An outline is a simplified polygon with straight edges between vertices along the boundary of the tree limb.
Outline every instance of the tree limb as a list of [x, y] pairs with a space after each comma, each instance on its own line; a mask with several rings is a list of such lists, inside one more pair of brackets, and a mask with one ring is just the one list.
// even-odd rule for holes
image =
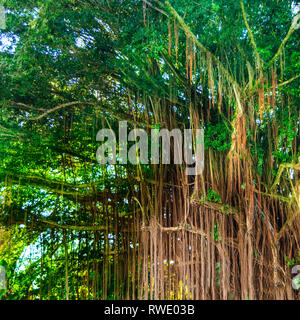
[[292, 34], [299, 26], [299, 24], [297, 24], [297, 22], [300, 18], [300, 13], [296, 15], [293, 20], [290, 28], [286, 36], [280, 45], [276, 53], [273, 57], [269, 62], [267, 66], [268, 67], [275, 61], [281, 52], [285, 44], [288, 40]]
[[244, 5], [242, 0], [240, 2], [240, 3], [242, 11], [243, 18], [249, 34], [252, 46], [253, 46], [254, 52], [256, 57], [258, 70], [261, 71], [261, 61], [257, 48], [252, 31], [251, 30], [247, 20]]

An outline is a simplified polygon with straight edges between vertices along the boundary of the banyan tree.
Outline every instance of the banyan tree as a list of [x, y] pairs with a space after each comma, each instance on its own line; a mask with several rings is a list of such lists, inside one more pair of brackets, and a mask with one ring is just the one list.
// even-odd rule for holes
[[[0, 160], [0, 264], [6, 272], [6, 288], [0, 291], [2, 299], [201, 299], [299, 299], [299, 284], [292, 268], [300, 264], [300, 231], [299, 70], [299, 4], [290, 0], [239, 1], [235, 0], [169, 1], [159, 0], [64, 0], [57, 2], [46, 0], [4, 0], [5, 26], [1, 31], [0, 56]], [[171, 142], [171, 164], [133, 163], [99, 164], [95, 155], [100, 142], [96, 141], [97, 132], [105, 127], [113, 130], [119, 139], [119, 121], [126, 121], [129, 129], [141, 128], [150, 134], [152, 129], [204, 129], [204, 171], [199, 175], [185, 175], [186, 164], [173, 162], [174, 146]]]

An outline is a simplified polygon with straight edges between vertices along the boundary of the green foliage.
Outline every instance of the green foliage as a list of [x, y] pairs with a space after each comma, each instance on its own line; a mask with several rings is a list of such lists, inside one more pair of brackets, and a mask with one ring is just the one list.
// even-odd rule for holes
[[224, 151], [229, 150], [230, 146], [231, 146], [230, 137], [231, 132], [228, 129], [224, 122], [223, 122], [215, 124], [209, 123], [205, 126], [205, 135], [204, 137], [205, 149], [214, 149], [218, 151]]
[[298, 253], [298, 257], [294, 258], [291, 258], [287, 256], [285, 258], [286, 263], [288, 267], [292, 267], [300, 263], [300, 250]]
[[[100, 1], [4, 0], [3, 4], [7, 9], [7, 29], [1, 30], [0, 59], [0, 203], [1, 207], [0, 224], [4, 231], [4, 242], [0, 241], [0, 264], [6, 268], [9, 281], [5, 299], [64, 299], [66, 294], [65, 255], [62, 231], [41, 222], [45, 217], [54, 223], [67, 226], [82, 225], [106, 226], [108, 214], [113, 225], [126, 225], [139, 205], [136, 201], [129, 202], [140, 192], [137, 182], [137, 168], [131, 165], [102, 167], [95, 160], [97, 130], [109, 126], [117, 130], [119, 119], [128, 120], [131, 127], [143, 127], [145, 107], [141, 102], [150, 106], [147, 120], [158, 129], [167, 127], [169, 123], [162, 123], [161, 115], [170, 113], [175, 106], [173, 117], [185, 128], [190, 128], [190, 105], [202, 115], [210, 108], [210, 118], [201, 119], [205, 132], [205, 149], [224, 157], [219, 161], [226, 166], [225, 158], [231, 146], [233, 102], [225, 99], [231, 92], [223, 92], [222, 114], [218, 113], [217, 106], [209, 107], [209, 88], [203, 86], [202, 78], [208, 78], [206, 69], [194, 73], [194, 84], [189, 84], [186, 78], [186, 35], [179, 29], [176, 49], [174, 30], [171, 35], [171, 56], [168, 55], [169, 30], [167, 18], [160, 12], [148, 6], [144, 16], [142, 1], [120, 0]], [[177, 0], [171, 3], [197, 36], [199, 41], [228, 66], [228, 71], [240, 82], [249, 77], [245, 61], [255, 66], [254, 55], [241, 13], [239, 0], [205, 0], [196, 2]], [[276, 88], [277, 103], [274, 108], [266, 108], [262, 119], [252, 124], [255, 111], [251, 109], [248, 97], [242, 96], [247, 105], [246, 121], [252, 129], [247, 131], [247, 143], [256, 173], [263, 182], [269, 183], [268, 175], [276, 176], [280, 163], [295, 161], [300, 154], [295, 148], [299, 139], [299, 81], [294, 81], [285, 86]], [[106, 250], [103, 233], [73, 231], [67, 234], [69, 257], [68, 272], [70, 299], [91, 299], [101, 296], [103, 280], [107, 271], [103, 269], [105, 259], [114, 260], [113, 254], [104, 257]], [[293, 14], [291, 8], [294, 1], [253, 1], [244, 2], [248, 20], [252, 29], [259, 53], [264, 61], [268, 61], [275, 53], [288, 31]], [[280, 83], [291, 78], [300, 72], [299, 35], [297, 30], [286, 45], [284, 52], [284, 69], [280, 67], [280, 59], [275, 62]], [[144, 183], [151, 182], [157, 172], [152, 165], [140, 165]], [[210, 187], [205, 197], [201, 195], [201, 202], [221, 203], [221, 196]], [[54, 108], [72, 101], [86, 101], [94, 104], [72, 105], [53, 111], [37, 120], [31, 120]], [[111, 280], [108, 284], [107, 299], [114, 299], [114, 275], [111, 270]], [[38, 248], [29, 263], [24, 257], [30, 244]], [[219, 223], [215, 222], [211, 235], [216, 242], [220, 241]], [[125, 245], [110, 238], [109, 248], [111, 252]], [[104, 192], [107, 200], [107, 213], [99, 199]], [[288, 266], [299, 263], [299, 259], [286, 257]], [[89, 290], [88, 279], [94, 282], [95, 292]], [[274, 127], [279, 129], [278, 140], [273, 139]], [[229, 216], [229, 205], [223, 204], [221, 208]], [[143, 187], [142, 193], [146, 199], [150, 196]], [[265, 220], [265, 213], [261, 211], [260, 220]], [[216, 263], [216, 271], [220, 273], [220, 264]], [[196, 55], [198, 63], [204, 56]], [[114, 212], [112, 202], [119, 211]], [[120, 265], [126, 265], [127, 261], [120, 261]], [[4, 47], [7, 38], [11, 42]], [[99, 273], [92, 268], [95, 264]]]
[[219, 194], [211, 188], [210, 188], [207, 190], [206, 199], [211, 202], [221, 203], [221, 198]]

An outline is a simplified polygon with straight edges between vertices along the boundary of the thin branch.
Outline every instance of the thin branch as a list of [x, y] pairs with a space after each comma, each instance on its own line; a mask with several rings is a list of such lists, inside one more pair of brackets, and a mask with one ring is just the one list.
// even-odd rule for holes
[[283, 236], [289, 229], [289, 228], [296, 219], [297, 218], [298, 218], [300, 214], [300, 210], [298, 210], [295, 214], [291, 215], [293, 216], [285, 222], [279, 231], [277, 235], [277, 239], [280, 240]]
[[70, 106], [81, 104], [81, 105], [83, 104], [94, 105], [94, 103], [85, 102], [79, 101], [73, 101], [75, 102], [71, 102], [59, 105], [49, 110], [38, 116], [33, 118], [29, 118], [28, 120], [39, 120], [52, 113], [56, 111], [64, 108]]
[[162, 10], [154, 6], [149, 2], [146, 0], [140, 0], [143, 2], [148, 5], [155, 10], [161, 13], [167, 17], [169, 18], [168, 14]]
[[300, 170], [300, 163], [294, 164], [296, 163], [282, 163], [284, 164], [280, 164], [278, 172], [275, 180], [273, 184], [270, 189], [271, 190], [273, 190], [278, 183], [279, 183], [281, 175], [282, 175], [284, 169], [289, 169]]
[[167, 56], [168, 55], [165, 55], [162, 51], [161, 53], [163, 58], [166, 63], [170, 68], [171, 69], [178, 80], [185, 85], [186, 85], [186, 79], [181, 76], [179, 72]]
[[261, 69], [261, 61], [257, 48], [252, 31], [251, 30], [247, 20], [244, 5], [242, 0], [240, 1], [242, 12], [243, 18], [248, 31], [250, 37], [251, 43], [253, 47], [257, 62], [257, 66], [260, 71]]
[[[159, 228], [161, 232], [176, 232], [181, 231], [190, 232], [190, 233], [199, 235], [206, 238], [209, 238], [208, 234], [204, 231], [200, 229], [193, 228], [189, 228], [186, 226], [168, 227], [164, 227], [157, 222], [158, 223], [156, 223]], [[226, 243], [233, 247], [237, 248], [238, 247], [236, 239], [227, 237], [223, 239]], [[215, 241], [214, 239], [210, 238], [210, 242], [214, 244], [216, 247], [222, 251], [221, 242]], [[147, 226], [149, 227], [143, 227], [140, 229], [151, 232], [151, 227]]]
[[280, 45], [278, 49], [278, 50], [274, 56], [270, 61], [267, 66], [268, 67], [275, 61], [280, 54], [285, 44], [288, 40], [292, 34], [299, 26], [299, 24], [297, 24], [297, 22], [300, 18], [300, 13], [296, 15], [293, 20], [290, 28], [286, 36]]
[[51, 221], [44, 219], [38, 219], [38, 221], [56, 228], [73, 230], [80, 231], [106, 231], [108, 227], [104, 226], [90, 226], [84, 225], [86, 226], [79, 225], [81, 226], [71, 225], [61, 225], [52, 221]]
[[296, 76], [286, 81], [282, 82], [278, 84], [278, 87], [283, 86], [293, 81], [298, 78], [299, 78], [300, 75], [296, 75]]
[[26, 120], [33, 121], [39, 120], [45, 117], [54, 112], [70, 106], [77, 105], [85, 105], [96, 106], [104, 112], [108, 112], [110, 116], [120, 121], [123, 120], [133, 123], [145, 126], [145, 127], [154, 128], [154, 125], [149, 124], [138, 121], [135, 121], [131, 119], [126, 118], [126, 116], [119, 113], [118, 115], [116, 114], [111, 110], [106, 109], [97, 103], [95, 102], [75, 101], [59, 105], [51, 109], [36, 117], [31, 118], [27, 118]]
[[15, 102], [12, 102], [13, 105], [9, 106], [10, 107], [18, 107], [29, 110], [40, 111], [45, 111], [48, 109], [42, 108], [38, 108], [28, 105], [27, 105], [23, 103], [17, 102], [19, 103]]

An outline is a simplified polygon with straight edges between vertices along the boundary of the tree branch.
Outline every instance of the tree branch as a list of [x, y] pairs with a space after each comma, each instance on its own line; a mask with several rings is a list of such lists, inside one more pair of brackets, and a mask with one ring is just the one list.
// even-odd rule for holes
[[240, 3], [242, 11], [243, 18], [249, 34], [252, 46], [253, 46], [254, 52], [256, 57], [258, 70], [261, 71], [261, 61], [257, 48], [252, 31], [251, 30], [247, 20], [244, 5], [242, 0], [240, 2]]
[[268, 67], [275, 61], [281, 52], [285, 44], [288, 40], [294, 31], [299, 28], [299, 22], [297, 25], [297, 22], [300, 18], [300, 13], [296, 15], [293, 20], [290, 28], [286, 36], [280, 45], [277, 52], [276, 53], [270, 61], [267, 66]]

